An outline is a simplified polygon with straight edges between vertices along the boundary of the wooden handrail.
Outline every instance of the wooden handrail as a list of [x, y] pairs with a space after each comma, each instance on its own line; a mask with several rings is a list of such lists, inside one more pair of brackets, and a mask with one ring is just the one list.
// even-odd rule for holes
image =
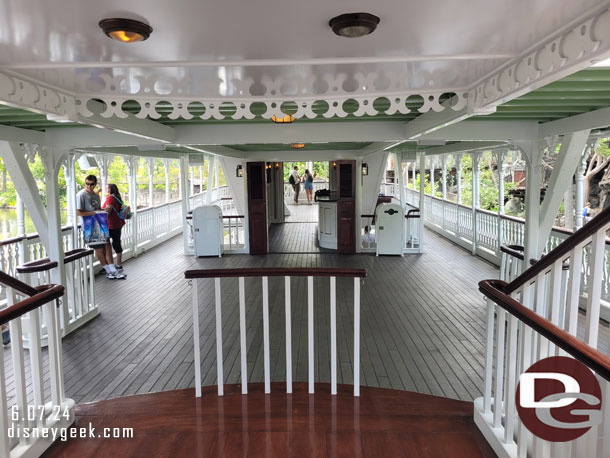
[[272, 267], [270, 268], [248, 268], [226, 269], [197, 269], [185, 271], [185, 278], [189, 279], [196, 278], [216, 278], [239, 277], [265, 277], [286, 276], [291, 277], [296, 276], [303, 277], [312, 276], [345, 277], [356, 277], [365, 278], [368, 272], [364, 269], [326, 268], [306, 268], [284, 267]]
[[500, 248], [501, 252], [507, 253], [508, 254], [522, 261], [524, 260], [524, 254], [523, 256], [524, 248], [524, 247], [520, 245], [501, 245]]
[[540, 273], [545, 270], [553, 264], [559, 259], [566, 256], [575, 247], [594, 235], [599, 230], [603, 228], [610, 220], [610, 207], [607, 207], [597, 216], [587, 223], [580, 229], [573, 233], [569, 238], [552, 250], [535, 264], [524, 272], [509, 284], [507, 286], [506, 293], [510, 294], [527, 282], [533, 279]]
[[38, 292], [37, 289], [1, 271], [0, 272], [0, 284], [9, 287], [18, 291], [23, 294], [30, 296], [34, 295]]
[[57, 267], [58, 263], [55, 261], [51, 261], [48, 257], [25, 263], [15, 269], [19, 273], [32, 273], [46, 271], [50, 270]]
[[17, 243], [26, 239], [26, 237], [24, 236], [17, 236], [19, 237], [15, 237], [3, 240], [0, 240], [0, 246], [4, 246], [12, 244]]
[[51, 301], [58, 299], [64, 295], [64, 286], [60, 285], [44, 285], [35, 289], [35, 294], [7, 308], [0, 311], [0, 325], [6, 324], [10, 321], [19, 317]]
[[240, 218], [245, 218], [245, 216], [243, 215], [223, 215], [222, 217], [223, 219]]
[[64, 257], [64, 265], [75, 261], [79, 259], [93, 254], [95, 250], [87, 248], [78, 248], [65, 252]]
[[594, 371], [606, 380], [610, 382], [610, 358], [585, 343], [576, 337], [561, 329], [511, 297], [507, 289], [511, 286], [500, 280], [484, 280], [478, 283], [480, 292], [521, 321]]

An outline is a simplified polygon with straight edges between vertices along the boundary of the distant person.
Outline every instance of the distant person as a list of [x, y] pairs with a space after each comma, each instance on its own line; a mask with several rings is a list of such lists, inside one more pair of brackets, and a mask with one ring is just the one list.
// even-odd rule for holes
[[375, 238], [374, 234], [370, 232], [370, 228], [367, 224], [364, 229], [364, 233], [362, 237], [362, 241], [364, 245], [365, 243], [368, 248], [371, 244], [375, 243]]
[[[85, 180], [85, 189], [81, 190], [76, 196], [77, 204], [77, 215], [81, 217], [81, 222], [84, 228], [84, 223], [82, 218], [96, 215], [97, 212], [102, 211], [99, 193], [94, 190], [97, 183], [97, 179], [95, 175], [88, 175]], [[91, 247], [95, 250], [98, 260], [106, 272], [106, 277], [110, 279], [122, 279], [126, 276], [119, 272], [112, 261], [112, 255], [110, 242], [108, 240], [104, 245]], [[107, 207], [106, 212], [108, 213], [113, 210]]]
[[[125, 214], [121, 217], [120, 211], [124, 204], [123, 204], [120, 193], [116, 184], [108, 184], [106, 191], [107, 197], [102, 207], [105, 209], [109, 208], [111, 209], [108, 215], [108, 225], [112, 247], [116, 254], [116, 261], [115, 265], [118, 272], [123, 274], [122, 257], [123, 250], [121, 244], [121, 231], [125, 223]], [[106, 254], [106, 258], [111, 264], [113, 261], [112, 250], [111, 250]]]
[[289, 179], [289, 183], [292, 185], [294, 194], [294, 201], [295, 205], [298, 205], [298, 198], [299, 198], [301, 178], [298, 172], [298, 166], [294, 166], [294, 169], [291, 174]]
[[312, 175], [310, 171], [306, 168], [305, 173], [305, 174], [303, 178], [305, 191], [306, 191], [306, 195], [308, 204], [311, 205], [313, 201], [313, 181], [315, 177], [315, 173]]

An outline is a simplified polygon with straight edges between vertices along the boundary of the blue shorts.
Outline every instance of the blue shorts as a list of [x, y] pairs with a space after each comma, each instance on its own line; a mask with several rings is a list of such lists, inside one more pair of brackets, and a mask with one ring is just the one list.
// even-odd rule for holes
[[313, 190], [313, 184], [312, 182], [308, 182], [306, 181], [304, 186], [305, 190]]

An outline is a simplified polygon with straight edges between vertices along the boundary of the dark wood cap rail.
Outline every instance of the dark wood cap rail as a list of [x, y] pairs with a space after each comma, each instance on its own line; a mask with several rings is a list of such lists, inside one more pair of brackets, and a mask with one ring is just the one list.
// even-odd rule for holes
[[50, 270], [57, 267], [58, 263], [55, 261], [51, 262], [49, 258], [44, 258], [32, 261], [31, 261], [15, 268], [18, 273], [32, 273], [46, 271]]
[[606, 380], [610, 382], [610, 358], [596, 350], [574, 336], [556, 326], [533, 311], [524, 306], [510, 296], [506, 289], [511, 286], [500, 280], [484, 280], [479, 283], [479, 290], [486, 296], [508, 312], [578, 360], [594, 371]]
[[520, 245], [501, 245], [500, 248], [501, 251], [523, 261], [524, 257], [523, 253], [524, 251], [524, 247]]
[[35, 295], [38, 291], [37, 289], [9, 275], [5, 273], [0, 271], [0, 284], [14, 289], [25, 295], [31, 296]]
[[362, 278], [366, 277], [367, 273], [365, 269], [322, 268], [309, 268], [273, 267], [271, 268], [249, 268], [227, 269], [217, 269], [189, 270], [185, 271], [185, 278], [189, 279], [196, 278], [216, 278], [239, 277], [262, 277], [285, 276], [293, 277], [294, 276], [311, 276], [358, 277]]
[[535, 264], [524, 272], [509, 284], [507, 286], [506, 293], [510, 294], [527, 282], [535, 278], [541, 272], [545, 270], [559, 259], [565, 256], [578, 245], [582, 243], [601, 229], [610, 221], [610, 207], [607, 207], [598, 215], [574, 233], [562, 243], [552, 250]]
[[80, 248], [76, 249], [70, 250], [64, 253], [64, 264], [70, 263], [79, 259], [93, 254], [95, 250], [88, 248]]
[[0, 311], [0, 325], [5, 324], [12, 320], [21, 316], [51, 301], [62, 297], [64, 293], [64, 287], [61, 285], [44, 285], [42, 288], [35, 289], [35, 294], [5, 309]]

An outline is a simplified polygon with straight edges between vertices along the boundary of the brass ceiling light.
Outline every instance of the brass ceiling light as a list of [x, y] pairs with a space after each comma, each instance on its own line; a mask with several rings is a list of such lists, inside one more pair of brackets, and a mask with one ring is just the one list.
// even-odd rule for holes
[[329, 24], [335, 34], [343, 37], [356, 38], [371, 34], [376, 28], [380, 21], [380, 18], [369, 13], [349, 13], [337, 16], [330, 20]]
[[292, 123], [297, 119], [293, 116], [288, 114], [283, 117], [276, 117], [274, 114], [271, 118], [274, 123]]
[[127, 43], [142, 41], [148, 39], [153, 29], [149, 25], [137, 20], [122, 18], [108, 18], [100, 21], [99, 26], [108, 37], [120, 42]]
[[293, 149], [300, 149], [304, 148], [305, 144], [303, 143], [294, 143], [290, 145]]

